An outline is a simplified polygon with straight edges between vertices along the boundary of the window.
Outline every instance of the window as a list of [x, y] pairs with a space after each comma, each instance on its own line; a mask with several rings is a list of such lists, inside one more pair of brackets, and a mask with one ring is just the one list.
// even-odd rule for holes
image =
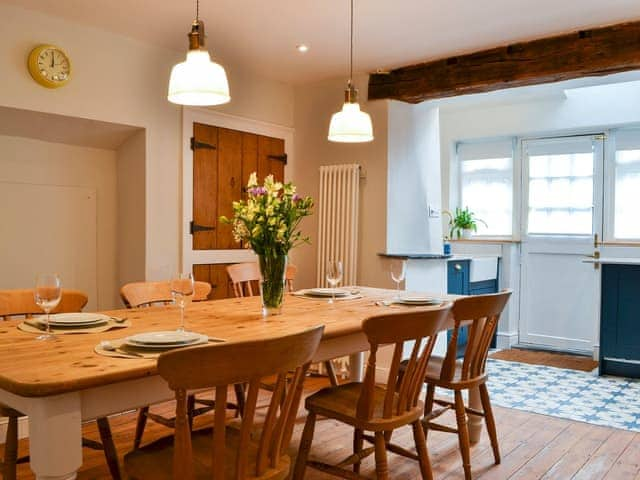
[[615, 133], [616, 148], [614, 170], [614, 238], [619, 239], [640, 239], [640, 223], [638, 219], [638, 201], [640, 189], [640, 130], [620, 130]]
[[527, 233], [535, 235], [591, 235], [593, 231], [594, 179], [594, 141], [591, 136], [541, 140], [523, 141], [524, 158], [528, 165], [528, 206]]
[[457, 144], [457, 155], [459, 163], [460, 181], [460, 207], [467, 207], [479, 218], [486, 222], [486, 226], [479, 221], [477, 235], [496, 236], [512, 236], [513, 188], [513, 140], [491, 142], [465, 143]]

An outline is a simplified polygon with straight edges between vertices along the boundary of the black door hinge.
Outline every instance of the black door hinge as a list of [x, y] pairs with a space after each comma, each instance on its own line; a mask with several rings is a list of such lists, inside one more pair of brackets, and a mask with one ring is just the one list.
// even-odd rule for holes
[[211, 231], [215, 230], [215, 227], [211, 226], [205, 226], [197, 224], [192, 220], [190, 223], [190, 234], [194, 234], [198, 232], [207, 231]]
[[275, 160], [282, 161], [286, 166], [288, 157], [286, 153], [285, 153], [281, 155], [267, 155], [267, 158]]
[[203, 142], [198, 141], [193, 137], [191, 137], [190, 142], [190, 146], [191, 150], [200, 149], [208, 149], [215, 150], [217, 146]]

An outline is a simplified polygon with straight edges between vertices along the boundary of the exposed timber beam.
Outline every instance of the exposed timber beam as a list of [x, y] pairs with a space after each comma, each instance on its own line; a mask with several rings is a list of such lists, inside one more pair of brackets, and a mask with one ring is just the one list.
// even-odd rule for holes
[[599, 76], [632, 70], [640, 69], [640, 21], [625, 23], [578, 31], [567, 34], [528, 41], [395, 69], [388, 73], [377, 73], [369, 76], [368, 99], [394, 99], [416, 104], [426, 100], [466, 94], [487, 92], [507, 88], [541, 84], [589, 76]]

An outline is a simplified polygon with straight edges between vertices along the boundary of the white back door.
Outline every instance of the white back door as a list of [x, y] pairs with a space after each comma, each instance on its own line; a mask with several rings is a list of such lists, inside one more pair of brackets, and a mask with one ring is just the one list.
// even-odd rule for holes
[[604, 135], [590, 135], [545, 139], [522, 140], [523, 175], [521, 313], [519, 338], [521, 344], [571, 351], [591, 353], [598, 342], [599, 308], [599, 272], [590, 264], [582, 263], [583, 257], [594, 253], [594, 234], [602, 238], [603, 193], [602, 188], [604, 141]]

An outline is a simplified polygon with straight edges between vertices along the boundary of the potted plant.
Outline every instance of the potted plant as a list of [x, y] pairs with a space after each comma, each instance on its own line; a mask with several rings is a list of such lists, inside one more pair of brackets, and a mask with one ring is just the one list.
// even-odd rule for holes
[[454, 213], [445, 210], [444, 214], [448, 216], [449, 220], [448, 224], [449, 228], [449, 237], [458, 239], [462, 238], [467, 239], [471, 237], [472, 233], [477, 232], [477, 223], [479, 222], [487, 226], [486, 222], [476, 217], [474, 213], [470, 211], [467, 206], [463, 209], [456, 207]]
[[309, 241], [308, 237], [303, 237], [298, 227], [301, 220], [312, 213], [313, 201], [310, 197], [301, 197], [296, 192], [296, 187], [291, 183], [284, 184], [275, 181], [272, 175], [266, 176], [263, 185], [258, 185], [255, 171], [250, 177], [247, 186], [247, 200], [233, 201], [233, 218], [220, 217], [221, 221], [232, 225], [235, 240], [239, 242], [244, 241], [246, 246], [252, 249], [258, 256], [261, 277], [260, 286], [264, 316], [273, 315], [280, 313], [283, 299], [287, 257], [290, 250], [297, 245]]

